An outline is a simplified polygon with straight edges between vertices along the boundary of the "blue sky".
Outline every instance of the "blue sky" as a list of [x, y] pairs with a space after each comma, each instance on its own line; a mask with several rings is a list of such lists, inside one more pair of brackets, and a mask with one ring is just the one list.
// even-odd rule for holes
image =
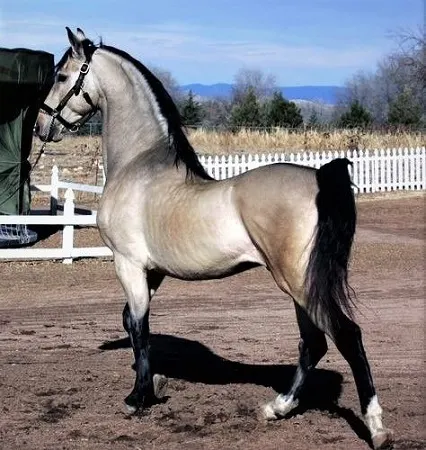
[[24, 47], [49, 51], [59, 58], [68, 45], [64, 27], [82, 28], [88, 37], [97, 42], [101, 36], [105, 43], [125, 50], [149, 66], [153, 65], [170, 71], [180, 84], [196, 82], [208, 84], [231, 81], [239, 68], [255, 68], [274, 75], [278, 85], [340, 85], [356, 71], [373, 69], [380, 58], [397, 46], [389, 37], [392, 32], [401, 29], [414, 29], [423, 24], [425, 16], [424, 0], [213, 0], [121, 0], [0, 0], [0, 45], [4, 47]]

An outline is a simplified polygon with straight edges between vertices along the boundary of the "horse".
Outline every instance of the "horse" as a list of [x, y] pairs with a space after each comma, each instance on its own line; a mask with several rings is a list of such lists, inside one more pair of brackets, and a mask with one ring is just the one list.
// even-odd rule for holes
[[392, 432], [383, 426], [382, 413], [362, 339], [361, 329], [353, 319], [354, 300], [348, 281], [348, 267], [356, 225], [356, 208], [347, 159], [336, 159], [318, 169], [289, 164], [270, 164], [222, 181], [213, 179], [204, 169], [188, 139], [177, 107], [161, 83], [146, 66], [122, 50], [102, 44], [96, 45], [79, 28], [75, 34], [66, 27], [70, 46], [56, 66], [53, 85], [42, 106], [36, 124], [36, 132], [42, 141], [59, 141], [67, 130], [76, 130], [98, 110], [103, 121], [102, 148], [106, 181], [97, 216], [97, 223], [101, 237], [112, 251], [116, 273], [124, 291], [127, 302], [123, 311], [123, 325], [129, 335], [134, 355], [135, 381], [133, 389], [124, 401], [131, 413], [153, 405], [161, 397], [165, 383], [160, 375], [151, 373], [149, 351], [149, 304], [165, 276], [188, 280], [217, 279], [259, 266], [268, 270], [280, 289], [292, 299], [300, 332], [298, 365], [289, 390], [262, 406], [261, 412], [266, 421], [282, 418], [297, 406], [300, 393], [307, 375], [327, 352], [327, 334], [351, 367], [358, 392], [361, 410], [375, 450], [392, 444]]

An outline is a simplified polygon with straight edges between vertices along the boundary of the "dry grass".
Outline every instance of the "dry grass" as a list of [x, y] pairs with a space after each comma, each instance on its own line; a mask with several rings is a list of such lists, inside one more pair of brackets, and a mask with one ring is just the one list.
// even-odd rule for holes
[[[45, 151], [31, 175], [31, 179], [32, 183], [49, 183], [51, 172], [53, 166], [56, 165], [61, 169], [61, 179], [68, 179], [77, 182], [96, 184], [98, 180], [102, 175], [99, 165], [102, 161], [101, 148], [101, 137], [83, 137], [71, 135], [66, 137], [60, 142], [47, 144]], [[41, 143], [36, 137], [33, 142], [33, 148], [30, 158], [30, 163], [33, 164], [39, 155]]]
[[305, 131], [291, 131], [284, 129], [277, 129], [271, 132], [261, 130], [257, 131], [243, 129], [236, 133], [221, 131], [197, 129], [189, 131], [189, 139], [199, 153], [216, 154], [243, 153], [273, 151], [285, 152], [307, 150], [311, 151], [332, 150], [363, 149], [405, 147], [416, 147], [425, 145], [425, 134], [420, 132], [405, 132], [393, 133], [367, 132], [347, 130], [329, 131], [325, 132], [309, 130]]
[[[315, 131], [297, 132], [280, 129], [269, 132], [264, 131], [242, 130], [236, 133], [221, 131], [197, 129], [188, 131], [189, 140], [198, 153], [209, 154], [253, 153], [272, 152], [288, 152], [306, 150], [318, 151], [323, 150], [336, 150], [375, 148], [413, 147], [424, 146], [426, 142], [425, 133], [417, 132], [384, 133], [376, 132], [358, 132], [349, 130], [325, 132]], [[101, 138], [97, 137], [69, 135], [61, 142], [48, 144], [45, 154], [42, 158], [32, 174], [32, 181], [40, 183], [48, 182], [52, 166], [56, 163], [62, 171], [61, 177], [94, 185], [101, 175], [98, 165], [101, 161]], [[35, 138], [31, 161], [36, 159], [41, 145], [39, 140]]]

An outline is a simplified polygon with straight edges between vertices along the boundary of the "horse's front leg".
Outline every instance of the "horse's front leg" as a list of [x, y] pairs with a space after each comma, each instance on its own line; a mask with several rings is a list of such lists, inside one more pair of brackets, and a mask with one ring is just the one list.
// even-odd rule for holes
[[152, 402], [155, 398], [154, 391], [154, 383], [150, 368], [148, 343], [149, 337], [149, 307], [151, 296], [151, 289], [158, 287], [161, 281], [153, 282], [163, 277], [150, 274], [141, 267], [136, 265], [132, 262], [120, 255], [115, 255], [115, 264], [117, 275], [124, 289], [128, 304], [128, 315], [126, 312], [124, 321], [130, 338], [134, 353], [136, 376], [134, 388], [130, 394], [126, 397], [125, 402], [127, 407], [130, 412], [135, 412], [140, 408], [147, 404]]
[[[150, 300], [153, 297], [160, 285], [164, 279], [164, 275], [154, 271], [147, 271], [147, 280], [150, 296]], [[131, 319], [129, 304], [127, 301], [122, 312], [123, 327], [130, 337]]]

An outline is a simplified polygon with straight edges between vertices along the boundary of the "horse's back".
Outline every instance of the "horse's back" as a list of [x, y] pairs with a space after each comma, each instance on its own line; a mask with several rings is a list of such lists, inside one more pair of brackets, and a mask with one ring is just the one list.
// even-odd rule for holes
[[290, 201], [300, 195], [309, 197], [316, 194], [318, 190], [316, 179], [316, 169], [309, 167], [287, 163], [275, 163], [256, 168], [243, 173], [233, 178], [236, 186], [239, 185], [245, 189], [249, 188], [250, 192], [255, 191], [268, 191], [273, 194], [277, 188], [286, 190], [295, 189], [295, 192], [287, 193], [286, 198]]

